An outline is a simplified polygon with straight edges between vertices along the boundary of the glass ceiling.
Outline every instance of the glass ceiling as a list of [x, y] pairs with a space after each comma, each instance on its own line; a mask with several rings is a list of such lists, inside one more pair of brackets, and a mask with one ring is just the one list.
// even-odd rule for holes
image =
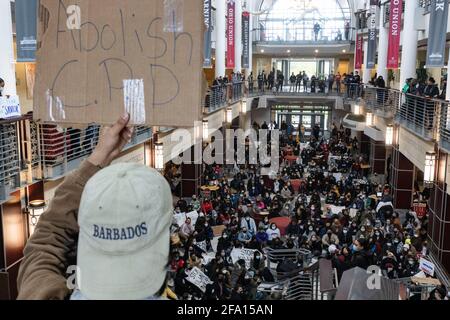
[[[260, 23], [265, 35], [266, 41], [309, 41], [313, 40], [320, 41], [325, 41], [346, 40], [346, 23], [350, 23], [350, 9], [348, 5], [348, 1], [336, 0], [278, 0], [274, 5], [266, 17], [261, 17]], [[321, 27], [316, 39], [314, 27], [317, 24]]]

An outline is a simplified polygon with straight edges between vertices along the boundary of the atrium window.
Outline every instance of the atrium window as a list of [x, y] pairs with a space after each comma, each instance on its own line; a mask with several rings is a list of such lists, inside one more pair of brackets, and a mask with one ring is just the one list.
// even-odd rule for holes
[[350, 17], [350, 9], [347, 1], [339, 0], [282, 0], [276, 2], [270, 12], [265, 16], [261, 17], [260, 22], [260, 41], [275, 42], [324, 41], [349, 41], [352, 37]]

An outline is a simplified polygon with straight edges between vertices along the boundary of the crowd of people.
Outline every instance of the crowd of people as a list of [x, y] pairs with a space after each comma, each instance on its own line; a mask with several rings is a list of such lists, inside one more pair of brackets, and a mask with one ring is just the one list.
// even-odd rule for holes
[[[315, 93], [325, 93], [330, 94], [333, 92], [340, 94], [344, 93], [350, 97], [356, 97], [361, 95], [362, 91], [362, 82], [358, 71], [342, 74], [339, 72], [335, 74], [333, 72], [328, 75], [312, 75], [310, 78], [305, 71], [299, 72], [297, 75], [294, 71], [287, 81], [282, 72], [278, 70], [276, 73], [272, 71], [267, 75], [264, 70], [257, 75], [257, 85], [252, 85], [249, 89], [251, 93], [256, 87], [261, 93], [267, 90], [276, 93], [285, 91], [292, 92]], [[253, 83], [253, 75], [249, 82]]]
[[[331, 139], [325, 140], [317, 131], [306, 144], [286, 130], [282, 131], [280, 156], [284, 159], [288, 156], [294, 156], [295, 161], [284, 161], [278, 174], [272, 177], [261, 176], [258, 165], [234, 166], [207, 166], [203, 176], [205, 186], [215, 186], [215, 191], [193, 196], [189, 199], [180, 199], [176, 205], [172, 230], [172, 259], [170, 265], [170, 287], [179, 299], [196, 300], [230, 300], [283, 299], [281, 291], [273, 290], [268, 292], [260, 289], [261, 284], [274, 283], [281, 284], [284, 276], [300, 273], [319, 259], [330, 259], [340, 279], [345, 271], [355, 267], [366, 269], [372, 265], [378, 266], [386, 277], [393, 279], [410, 277], [419, 273], [419, 258], [428, 254], [427, 235], [427, 216], [418, 216], [412, 208], [405, 216], [394, 210], [390, 186], [376, 176], [370, 176], [364, 166], [367, 162], [366, 156], [358, 152], [358, 140], [351, 137], [351, 131], [333, 124]], [[289, 250], [302, 253], [293, 258], [272, 259], [268, 251]], [[207, 280], [202, 287], [190, 277], [202, 273]], [[439, 287], [430, 298], [445, 297], [445, 288]], [[417, 200], [426, 200], [427, 193], [417, 191]], [[278, 123], [262, 124], [270, 129], [278, 128]], [[287, 129], [285, 122], [279, 126]], [[239, 255], [244, 249], [247, 255]]]

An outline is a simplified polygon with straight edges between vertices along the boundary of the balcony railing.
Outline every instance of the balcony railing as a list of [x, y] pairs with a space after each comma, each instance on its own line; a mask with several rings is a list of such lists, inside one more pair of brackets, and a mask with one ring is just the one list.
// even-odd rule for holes
[[246, 91], [249, 97], [254, 97], [264, 95], [302, 96], [336, 96], [348, 99], [356, 99], [360, 97], [363, 91], [363, 86], [359, 84], [346, 84], [342, 81], [338, 84], [335, 80], [330, 87], [330, 82], [326, 80], [320, 80], [314, 81], [308, 80], [306, 83], [302, 82], [299, 84], [283, 84], [283, 86], [274, 84], [273, 86], [267, 82], [263, 82], [255, 81], [251, 83], [246, 82]]
[[400, 103], [397, 106], [395, 120], [421, 137], [427, 140], [436, 140], [438, 136], [439, 126], [439, 118], [442, 104], [445, 101], [439, 100], [431, 99], [415, 95], [407, 94], [402, 94]]
[[318, 32], [312, 28], [291, 27], [284, 26], [281, 28], [273, 28], [261, 29], [256, 36], [255, 41], [259, 43], [275, 44], [280, 43], [287, 44], [285, 43], [293, 44], [322, 43], [326, 44], [335, 43], [345, 43], [354, 40], [354, 29], [351, 28], [345, 29], [345, 27], [340, 28], [321, 28]]
[[365, 86], [364, 89], [363, 100], [365, 104], [365, 107], [372, 111], [375, 114], [381, 117], [393, 117], [400, 102], [401, 98], [401, 92], [397, 90], [388, 89], [384, 88], [379, 88], [371, 86]]
[[[82, 130], [73, 128], [63, 129], [53, 124], [39, 124], [41, 158], [43, 169], [43, 176], [47, 179], [55, 179], [63, 176], [69, 172], [79, 167], [82, 161], [84, 160], [92, 153], [98, 142], [100, 133], [100, 126], [96, 125], [91, 125]], [[135, 132], [130, 143], [126, 145], [125, 150], [129, 149], [152, 138], [152, 131], [150, 127], [135, 127]]]
[[447, 102], [443, 102], [442, 101], [440, 111], [441, 109], [440, 124], [440, 135], [439, 139], [440, 143], [440, 146], [450, 152], [450, 104]]
[[211, 113], [228, 106], [229, 104], [233, 104], [241, 100], [244, 96], [245, 82], [237, 82], [235, 83], [231, 83], [214, 86], [211, 86], [209, 89], [205, 99], [205, 107], [207, 113]]
[[0, 201], [4, 201], [8, 199], [11, 192], [20, 186], [20, 168], [19, 151], [18, 130], [17, 132], [18, 125], [18, 121], [1, 121], [0, 124]]

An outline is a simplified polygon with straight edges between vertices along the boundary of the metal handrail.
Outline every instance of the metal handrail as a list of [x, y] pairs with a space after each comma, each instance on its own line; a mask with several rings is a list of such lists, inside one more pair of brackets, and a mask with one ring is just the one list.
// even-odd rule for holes
[[211, 113], [228, 106], [241, 100], [244, 96], [245, 82], [241, 81], [237, 82], [226, 83], [218, 85], [214, 85], [210, 87], [207, 94], [205, 98], [205, 103], [204, 107], [206, 108], [208, 113]]

